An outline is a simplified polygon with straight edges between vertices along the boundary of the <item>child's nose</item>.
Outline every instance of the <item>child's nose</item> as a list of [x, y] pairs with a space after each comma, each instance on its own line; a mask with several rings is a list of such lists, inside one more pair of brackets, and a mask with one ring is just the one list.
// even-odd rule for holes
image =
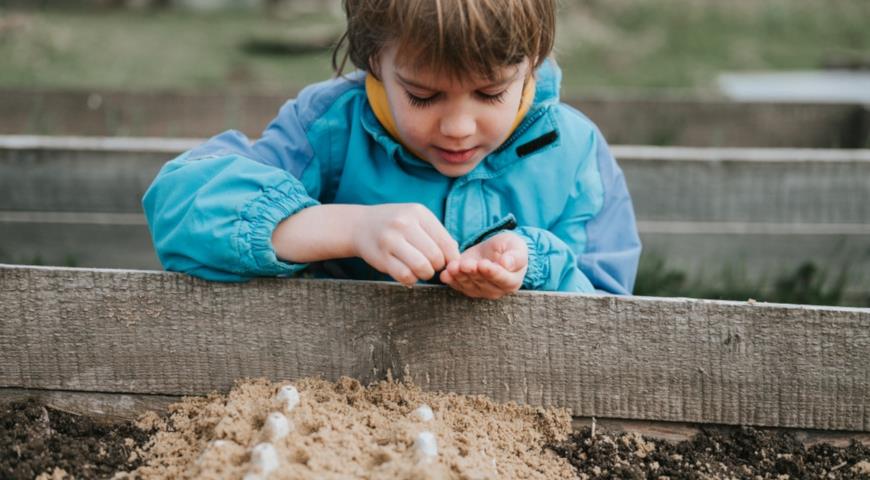
[[476, 129], [476, 122], [474, 116], [467, 112], [459, 111], [455, 111], [443, 116], [440, 125], [440, 133], [446, 137], [455, 138], [465, 138], [474, 134]]

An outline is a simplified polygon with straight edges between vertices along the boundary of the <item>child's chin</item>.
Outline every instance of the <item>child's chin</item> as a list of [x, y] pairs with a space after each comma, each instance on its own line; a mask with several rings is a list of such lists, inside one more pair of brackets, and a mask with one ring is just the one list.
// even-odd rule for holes
[[453, 178], [464, 176], [475, 168], [478, 162], [466, 164], [449, 164], [441, 163], [434, 165], [435, 167], [442, 175]]
[[430, 158], [429, 162], [438, 172], [445, 176], [454, 178], [463, 176], [475, 169], [482, 159], [472, 159], [471, 161], [462, 163], [449, 163], [439, 159], [433, 162]]

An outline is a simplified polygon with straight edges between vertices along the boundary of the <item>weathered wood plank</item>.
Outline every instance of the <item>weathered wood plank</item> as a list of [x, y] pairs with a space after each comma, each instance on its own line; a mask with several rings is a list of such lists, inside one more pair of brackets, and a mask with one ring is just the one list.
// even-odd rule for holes
[[8, 388], [0, 388], [0, 404], [7, 402], [34, 398], [55, 409], [78, 415], [82, 415], [99, 420], [114, 421], [134, 420], [147, 411], [154, 411], [158, 413], [164, 413], [172, 403], [180, 401], [183, 397], [175, 396], [83, 392], [75, 391], [47, 390]]
[[395, 284], [339, 281], [264, 279], [244, 284], [209, 283], [172, 273], [1, 266], [0, 271], [0, 387], [171, 395], [196, 394], [228, 389], [237, 378], [263, 376], [279, 380], [319, 374], [331, 380], [345, 374], [367, 382], [407, 368], [413, 381], [429, 390], [487, 394], [496, 400], [568, 407], [581, 416], [841, 430], [870, 431], [870, 309], [845, 309], [672, 299], [629, 298], [524, 292], [496, 302], [468, 300], [442, 287], [404, 288]]
[[59, 138], [0, 136], [0, 210], [11, 211], [84, 212], [103, 212], [118, 213], [141, 212], [141, 198], [163, 164], [185, 149], [193, 147], [197, 142], [174, 139], [123, 139], [71, 137]]
[[[566, 101], [590, 117], [601, 129], [611, 143], [633, 144], [758, 147], [870, 148], [870, 138], [860, 105], [811, 103], [736, 102], [712, 98], [640, 94], [634, 96], [621, 92], [615, 94], [588, 92], [581, 96]], [[206, 92], [188, 93], [154, 92], [137, 93], [94, 89], [74, 91], [36, 89], [0, 89], [0, 132], [7, 134], [207, 137], [230, 128], [239, 129], [250, 135], [258, 135], [275, 115], [282, 104], [297, 93], [297, 89], [289, 88], [284, 91], [270, 94], [240, 94], [236, 92]]]
[[[151, 237], [143, 214], [125, 214], [124, 223], [101, 223], [101, 215], [83, 215], [77, 214], [44, 216], [37, 222], [9, 221], [11, 216], [0, 213], [0, 263], [31, 264], [107, 268], [162, 269], [152, 245]], [[30, 215], [18, 212], [19, 219]]]
[[[831, 285], [842, 271], [848, 275], [843, 300], [862, 305], [870, 293], [870, 181], [870, 150], [762, 149], [613, 146], [613, 150], [623, 166], [634, 199], [645, 255], [664, 259], [667, 268], [683, 271], [691, 282], [714, 286], [725, 268], [745, 273], [746, 281], [762, 285], [758, 296], [773, 288], [777, 276], [792, 272], [805, 262], [827, 269]], [[126, 268], [159, 268], [141, 211], [141, 197], [164, 161], [199, 143], [197, 139], [111, 138], [0, 136], [0, 232], [0, 262]]]
[[[758, 149], [613, 146], [613, 152], [625, 172], [639, 219], [648, 222], [706, 222], [752, 224], [764, 223], [788, 225], [799, 224], [839, 230], [870, 224], [870, 165], [870, 150], [774, 149]], [[0, 136], [0, 211], [140, 213], [142, 196], [161, 166], [170, 159], [199, 142], [192, 139], [126, 139], [67, 137], [63, 138]]]
[[867, 225], [870, 220], [870, 150], [746, 149], [661, 148], [620, 146], [613, 149], [625, 173], [639, 219], [647, 221], [741, 223], [807, 224], [836, 229], [838, 224]]
[[[704, 429], [715, 429], [724, 433], [739, 427], [718, 425], [701, 425], [682, 422], [665, 422], [659, 421], [594, 418], [595, 428], [613, 432], [632, 432], [640, 434], [646, 438], [674, 442], [689, 440]], [[842, 448], [847, 446], [854, 440], [870, 447], [870, 434], [863, 432], [829, 431], [821, 430], [791, 429], [771, 427], [760, 427], [766, 430], [789, 433], [793, 435], [806, 446], [824, 443]], [[592, 426], [593, 418], [589, 417], [573, 417], [572, 427], [576, 430]]]

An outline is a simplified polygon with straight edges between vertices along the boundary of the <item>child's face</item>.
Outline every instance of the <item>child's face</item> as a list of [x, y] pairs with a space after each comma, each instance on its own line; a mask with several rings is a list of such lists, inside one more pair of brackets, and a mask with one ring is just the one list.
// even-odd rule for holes
[[396, 64], [396, 47], [385, 48], [380, 57], [379, 70], [392, 114], [403, 143], [419, 154], [445, 176], [460, 177], [471, 171], [487, 155], [499, 147], [509, 136], [520, 106], [524, 82], [529, 73], [529, 61], [501, 69], [495, 81], [478, 78], [468, 78], [461, 81], [438, 77], [430, 72]]

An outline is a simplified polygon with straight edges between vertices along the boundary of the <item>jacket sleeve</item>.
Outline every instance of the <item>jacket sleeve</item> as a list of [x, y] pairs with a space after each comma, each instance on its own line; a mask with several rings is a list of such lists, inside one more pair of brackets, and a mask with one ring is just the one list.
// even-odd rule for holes
[[548, 228], [521, 227], [514, 231], [524, 238], [529, 249], [529, 264], [522, 288], [530, 289], [590, 293], [596, 291], [603, 293], [628, 294], [632, 292], [641, 250], [632, 204], [623, 174], [612, 156], [601, 134], [596, 130], [577, 174], [575, 188], [560, 218]]
[[143, 197], [143, 206], [157, 254], [164, 268], [190, 274], [207, 280], [226, 281], [242, 281], [258, 276], [292, 275], [306, 266], [289, 263], [277, 258], [271, 243], [271, 235], [278, 223], [302, 209], [316, 204], [322, 183], [319, 162], [306, 135], [305, 121], [299, 117], [304, 113], [304, 90], [298, 99], [285, 104], [278, 116], [267, 128], [260, 140], [253, 144], [239, 132], [229, 131], [219, 135], [164, 165]]

